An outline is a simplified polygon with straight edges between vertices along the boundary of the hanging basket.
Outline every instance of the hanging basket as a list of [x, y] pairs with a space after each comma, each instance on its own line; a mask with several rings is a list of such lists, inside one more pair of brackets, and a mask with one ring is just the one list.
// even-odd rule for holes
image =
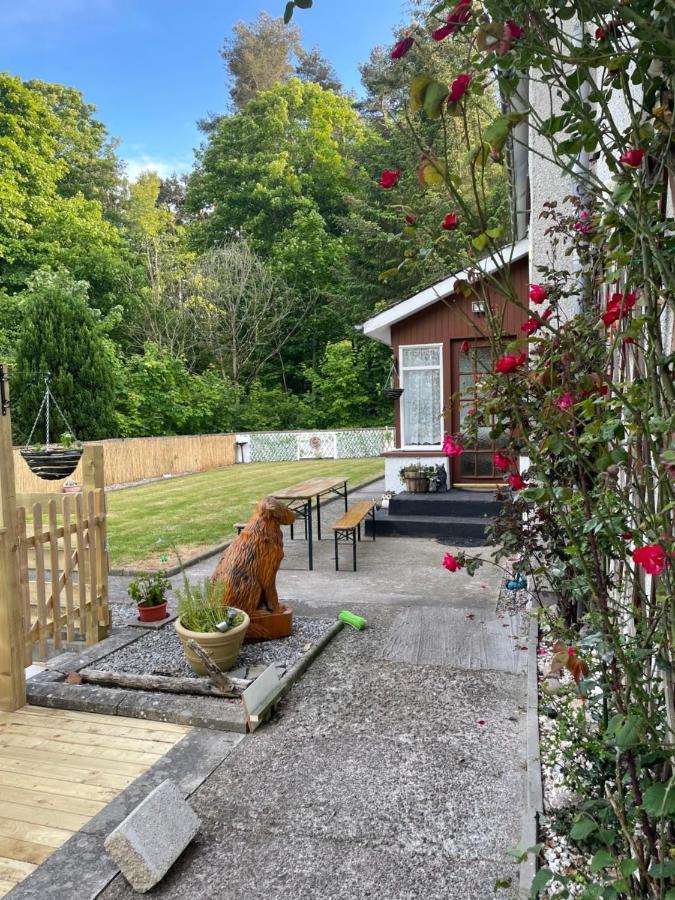
[[40, 478], [46, 480], [61, 480], [70, 476], [76, 469], [83, 452], [81, 448], [70, 449], [54, 448], [35, 450], [29, 448], [20, 450], [21, 455], [33, 473]]
[[399, 399], [403, 392], [404, 388], [389, 387], [385, 387], [382, 392], [384, 397], [391, 400], [395, 400]]

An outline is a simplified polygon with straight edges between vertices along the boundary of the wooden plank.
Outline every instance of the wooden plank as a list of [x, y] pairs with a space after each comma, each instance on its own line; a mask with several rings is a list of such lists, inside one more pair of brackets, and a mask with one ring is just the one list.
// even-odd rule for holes
[[374, 501], [363, 500], [353, 504], [353, 505], [342, 517], [332, 524], [333, 529], [355, 528], [359, 525], [372, 509], [376, 505]]
[[65, 588], [65, 602], [67, 622], [66, 635], [68, 641], [73, 641], [75, 636], [75, 625], [73, 595], [73, 570], [74, 564], [72, 546], [71, 519], [72, 507], [72, 495], [65, 495], [63, 503], [63, 519], [64, 535], [63, 540]]
[[280, 499], [310, 499], [320, 494], [345, 484], [349, 479], [344, 477], [315, 477], [273, 492], [273, 496]]
[[0, 836], [22, 840], [54, 848], [58, 848], [70, 838], [73, 831], [17, 821], [0, 817]]
[[17, 883], [25, 878], [35, 870], [36, 864], [17, 859], [0, 856], [0, 880], [7, 880]]
[[86, 760], [78, 768], [66, 761], [58, 762], [51, 761], [47, 754], [27, 750], [25, 754], [3, 748], [0, 752], [0, 772], [25, 775], [27, 771], [26, 761], [40, 766], [40, 771], [48, 772], [50, 777], [61, 782], [71, 782], [75, 784], [86, 785], [121, 791], [143, 770], [135, 773], [123, 774], [108, 771], [103, 767], [93, 764], [88, 769]]
[[52, 617], [54, 622], [53, 637], [53, 645], [55, 650], [60, 648], [62, 644], [61, 635], [61, 610], [60, 603], [59, 566], [56, 503], [53, 499], [49, 501], [48, 508], [50, 558], [50, 581]]
[[4, 749], [19, 748], [27, 748], [38, 751], [42, 750], [52, 752], [61, 761], [65, 758], [71, 759], [79, 765], [84, 762], [86, 758], [94, 757], [101, 763], [101, 767], [110, 771], [117, 771], [124, 775], [128, 770], [119, 767], [130, 765], [134, 766], [143, 765], [150, 766], [161, 757], [162, 752], [120, 750], [95, 746], [76, 746], [65, 741], [58, 741], [45, 737], [40, 737], [8, 734], [3, 732], [0, 736], [0, 748]]
[[[37, 620], [41, 630], [39, 641], [39, 653], [41, 658], [46, 658], [47, 652], [46, 627], [47, 623], [47, 613], [45, 595], [45, 584], [44, 553], [42, 543], [38, 542], [35, 546], [36, 567], [35, 572], [35, 579], [37, 590]], [[38, 503], [33, 506], [33, 521], [36, 534], [42, 534], [42, 505]]]
[[[181, 734], [152, 728], [152, 721], [140, 720], [140, 727], [128, 727], [124, 725], [119, 725], [114, 720], [112, 724], [53, 718], [55, 717], [43, 718], [32, 715], [27, 715], [21, 710], [14, 713], [6, 721], [19, 725], [29, 725], [33, 728], [38, 729], [51, 735], [55, 734], [59, 729], [76, 728], [78, 733], [82, 735], [91, 735], [100, 737], [113, 736], [133, 738], [172, 745], [180, 738]], [[0, 713], [0, 727], [5, 720]]]
[[88, 582], [90, 605], [90, 613], [86, 635], [86, 645], [90, 646], [98, 642], [98, 630], [97, 601], [98, 592], [97, 565], [97, 533], [94, 521], [95, 517], [94, 494], [91, 490], [86, 496], [87, 509], [89, 524], [87, 531], [89, 572]]
[[[32, 788], [26, 785], [27, 780], [13, 773], [8, 774], [20, 783], [12, 785], [6, 784], [0, 777], [0, 797], [4, 801], [39, 807], [83, 814], [93, 816], [105, 806], [110, 799], [114, 799], [116, 792], [112, 790], [107, 791], [105, 799], [93, 799], [89, 794], [92, 790], [92, 786], [86, 785], [85, 789], [87, 796], [81, 797], [75, 796], [72, 791], [66, 790], [76, 786], [65, 782], [61, 783], [61, 793], [56, 793], [38, 788]], [[0, 772], [0, 776], [7, 774]]]
[[4, 735], [10, 734], [51, 741], [57, 741], [74, 745], [72, 751], [76, 753], [75, 746], [81, 744], [92, 747], [105, 747], [138, 752], [157, 753], [162, 754], [166, 748], [151, 739], [147, 740], [140, 737], [128, 737], [96, 734], [91, 732], [83, 733], [66, 728], [55, 728], [49, 729], [34, 727], [29, 724], [15, 722], [15, 723], [0, 723], [0, 741]]
[[[24, 771], [27, 763], [37, 763], [47, 772], [53, 768], [65, 774], [56, 776], [62, 778], [71, 770], [76, 781], [88, 781], [91, 777], [92, 783], [107, 785], [100, 777], [106, 775], [137, 777], [156, 761], [155, 757], [139, 762], [126, 761], [104, 758], [96, 754], [93, 760], [89, 757], [72, 757], [61, 750], [61, 754], [57, 756], [57, 748], [50, 749], [49, 742], [45, 740], [40, 747], [27, 747], [22, 743], [1, 742], [0, 747], [0, 768], [6, 768], [5, 760], [11, 760], [22, 763]], [[118, 778], [116, 785], [120, 783]]]
[[109, 628], [111, 623], [111, 618], [108, 600], [108, 589], [109, 557], [107, 539], [107, 511], [105, 491], [99, 488], [96, 493], [97, 502], [96, 507], [97, 514], [98, 554], [99, 567], [98, 578], [100, 599], [99, 608], [99, 625]]
[[119, 789], [111, 787], [102, 787], [88, 783], [81, 783], [64, 780], [55, 776], [51, 768], [48, 775], [40, 775], [23, 772], [6, 771], [0, 770], [0, 783], [2, 796], [5, 796], [5, 790], [19, 789], [25, 792], [34, 792], [47, 796], [53, 797], [58, 801], [67, 803], [72, 800], [79, 800], [104, 805], [117, 796]]
[[88, 632], [88, 617], [86, 583], [85, 572], [85, 541], [83, 524], [84, 514], [83, 496], [79, 493], [76, 497], [76, 535], [78, 578], [79, 620], [80, 631], [83, 638]]
[[46, 860], [52, 854], [53, 849], [40, 844], [0, 836], [0, 852], [3, 858], [7, 858], [15, 861], [23, 861], [29, 864], [38, 865]]
[[32, 640], [30, 640], [31, 617], [30, 596], [27, 553], [25, 542], [26, 538], [26, 511], [24, 507], [18, 507], [17, 512], [19, 567], [19, 584], [21, 596], [23, 631], [25, 650], [24, 665], [29, 666], [32, 662]]
[[55, 809], [44, 808], [36, 806], [15, 803], [7, 801], [3, 796], [0, 800], [0, 819], [15, 821], [43, 826], [47, 826], [70, 831], [77, 831], [92, 817], [87, 814], [81, 814]]
[[69, 719], [108, 724], [119, 722], [126, 727], [135, 727], [172, 732], [178, 734], [186, 734], [192, 730], [189, 726], [149, 719], [140, 719], [128, 717], [119, 717], [96, 713], [82, 712], [74, 710], [60, 709], [26, 705], [20, 710], [21, 714], [50, 717], [64, 717]]

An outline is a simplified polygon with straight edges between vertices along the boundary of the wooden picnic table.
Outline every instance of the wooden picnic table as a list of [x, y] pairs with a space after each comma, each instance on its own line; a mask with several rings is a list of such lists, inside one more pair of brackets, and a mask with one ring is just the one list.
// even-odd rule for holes
[[316, 501], [317, 523], [317, 539], [321, 541], [321, 497], [330, 494], [344, 498], [344, 509], [348, 511], [347, 486], [348, 477], [340, 476], [333, 477], [315, 477], [273, 492], [273, 496], [277, 499], [289, 501], [289, 505], [300, 518], [304, 519], [308, 550], [309, 569], [313, 571], [312, 520], [312, 505]]

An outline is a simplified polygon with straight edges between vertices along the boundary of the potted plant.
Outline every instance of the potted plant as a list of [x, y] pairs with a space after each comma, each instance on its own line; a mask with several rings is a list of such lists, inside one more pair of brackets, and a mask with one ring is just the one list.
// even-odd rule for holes
[[175, 629], [181, 641], [189, 664], [198, 675], [207, 675], [206, 670], [201, 659], [188, 648], [188, 641], [193, 640], [205, 650], [219, 669], [224, 670], [232, 667], [239, 653], [250, 622], [249, 616], [243, 611], [224, 604], [225, 584], [207, 579], [201, 584], [191, 584], [184, 578], [184, 589], [177, 591], [178, 603], [178, 617], [175, 623]]
[[147, 622], [160, 621], [167, 617], [167, 606], [166, 593], [170, 588], [170, 583], [163, 570], [153, 574], [145, 573], [133, 580], [128, 587], [128, 595], [136, 602], [140, 621]]
[[409, 464], [401, 468], [399, 472], [399, 478], [405, 485], [407, 491], [413, 493], [424, 493], [428, 492], [430, 479], [435, 473], [435, 466], [425, 466], [418, 462], [414, 464]]
[[64, 483], [61, 490], [65, 493], [78, 493], [81, 491], [81, 487], [80, 483], [72, 479], [68, 478]]

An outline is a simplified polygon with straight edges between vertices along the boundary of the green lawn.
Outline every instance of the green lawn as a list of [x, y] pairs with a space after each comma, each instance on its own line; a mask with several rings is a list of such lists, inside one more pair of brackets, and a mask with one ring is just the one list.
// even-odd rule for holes
[[[350, 487], [384, 474], [383, 461], [378, 457], [365, 459], [331, 460], [237, 465], [200, 474], [159, 481], [144, 486], [111, 492], [107, 495], [108, 517], [108, 541], [112, 566], [117, 566], [144, 561], [152, 565], [169, 565], [176, 561], [169, 545], [175, 544], [182, 553], [189, 555], [206, 546], [221, 542], [234, 532], [233, 523], [248, 519], [257, 500], [292, 483], [316, 476], [346, 476]], [[160, 560], [167, 554], [170, 560]]]

